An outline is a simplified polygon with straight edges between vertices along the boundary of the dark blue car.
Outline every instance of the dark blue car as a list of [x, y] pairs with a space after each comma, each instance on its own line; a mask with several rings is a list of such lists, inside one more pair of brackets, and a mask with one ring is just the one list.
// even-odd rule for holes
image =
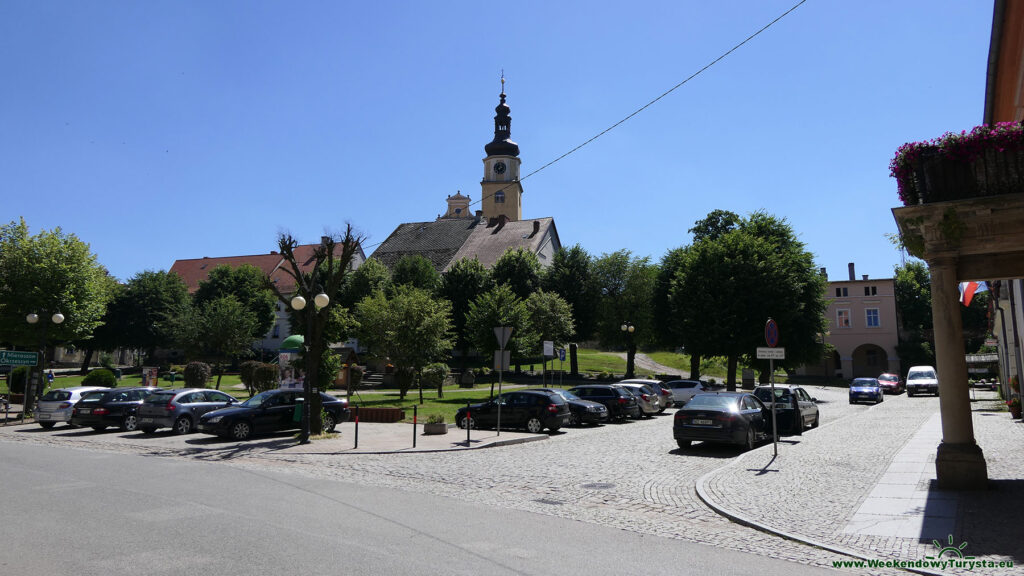
[[[198, 431], [236, 440], [246, 440], [254, 434], [301, 429], [301, 420], [299, 414], [302, 391], [283, 389], [277, 389], [260, 393], [237, 405], [208, 412], [201, 417], [197, 427]], [[324, 414], [322, 422], [324, 432], [332, 432], [337, 423], [346, 421], [349, 417], [349, 409], [347, 400], [336, 398], [324, 393], [320, 393]]]
[[855, 378], [851, 383], [849, 391], [849, 403], [852, 404], [865, 401], [871, 401], [877, 404], [884, 400], [883, 389], [877, 378]]

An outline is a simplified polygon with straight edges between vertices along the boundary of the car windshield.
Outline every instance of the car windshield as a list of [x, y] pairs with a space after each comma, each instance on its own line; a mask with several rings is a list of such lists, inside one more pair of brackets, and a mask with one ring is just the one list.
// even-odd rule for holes
[[71, 392], [64, 390], [52, 390], [43, 395], [40, 401], [65, 401], [70, 399], [72, 395]]
[[[771, 388], [759, 388], [754, 391], [754, 395], [763, 402], [771, 402], [772, 393]], [[775, 393], [776, 401], [789, 401], [791, 398], [791, 393], [789, 389], [783, 388], [776, 388]]]
[[855, 379], [852, 383], [852, 387], [877, 387], [878, 385], [877, 380], [873, 379], [868, 379]]
[[928, 370], [930, 371], [923, 371], [913, 372], [908, 376], [908, 380], [931, 379], [935, 379], [935, 372]]
[[83, 403], [98, 403], [104, 400], [107, 394], [106, 392], [100, 391], [94, 392], [88, 392], [82, 396], [81, 401]]
[[559, 389], [555, 389], [554, 392], [566, 400], [582, 400], [572, 392], [568, 390]]
[[897, 377], [895, 375], [883, 374], [878, 377], [879, 382], [880, 381], [884, 381], [891, 382], [897, 381]]
[[714, 394], [709, 394], [705, 395], [697, 395], [686, 405], [685, 409], [703, 408], [707, 408], [719, 410], [735, 411], [738, 398], [733, 396], [722, 396]]
[[274, 391], [264, 391], [250, 398], [241, 404], [242, 406], [251, 407], [257, 407], [274, 395]]
[[697, 382], [672, 382], [668, 384], [673, 388], [682, 389], [688, 389], [696, 387]]

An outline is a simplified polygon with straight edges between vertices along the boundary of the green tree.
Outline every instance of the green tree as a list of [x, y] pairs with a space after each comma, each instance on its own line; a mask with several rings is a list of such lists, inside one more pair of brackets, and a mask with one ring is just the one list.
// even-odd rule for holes
[[419, 254], [404, 255], [395, 265], [391, 273], [392, 281], [396, 286], [403, 285], [408, 285], [425, 290], [432, 293], [436, 291], [441, 282], [441, 278], [431, 262]]
[[[0, 342], [39, 350], [42, 361], [39, 366], [41, 380], [46, 351], [42, 344], [45, 339], [47, 345], [85, 340], [100, 325], [110, 294], [111, 283], [105, 269], [100, 265], [88, 245], [72, 234], [64, 234], [60, 228], [30, 236], [25, 220], [21, 219], [0, 227]], [[28, 324], [26, 315], [36, 313], [40, 320], [35, 324]], [[57, 324], [50, 319], [57, 313], [63, 314], [63, 321]], [[31, 410], [32, 400], [28, 398], [26, 409]]]
[[695, 243], [707, 240], [714, 241], [729, 232], [737, 228], [741, 224], [742, 220], [738, 215], [730, 211], [718, 209], [711, 212], [703, 219], [696, 221], [694, 227], [688, 230], [693, 236], [693, 242]]
[[243, 308], [243, 313], [248, 314], [252, 320], [253, 341], [261, 339], [273, 326], [275, 319], [276, 298], [266, 285], [266, 275], [257, 267], [247, 264], [236, 267], [224, 265], [213, 268], [206, 279], [200, 283], [193, 297], [194, 302], [201, 307], [208, 303], [229, 295], [234, 296]]
[[478, 353], [489, 359], [493, 357], [493, 352], [499, 349], [494, 331], [494, 327], [512, 327], [512, 332], [506, 347], [514, 361], [518, 362], [530, 353], [532, 347], [537, 340], [525, 301], [517, 296], [508, 285], [499, 285], [480, 295], [470, 303], [466, 321], [466, 330]]
[[540, 288], [540, 274], [541, 268], [535, 253], [523, 248], [509, 249], [497, 260], [492, 269], [491, 274], [495, 285], [508, 285], [514, 294], [523, 300]]
[[[358, 334], [361, 342], [375, 354], [389, 359], [401, 371], [407, 371], [418, 376], [425, 365], [447, 359], [453, 344], [451, 332], [451, 305], [447, 300], [433, 298], [428, 291], [407, 285], [397, 286], [394, 295], [390, 297], [380, 290], [358, 302], [354, 314], [359, 325]], [[408, 390], [407, 384], [403, 383], [399, 396], [403, 400]], [[422, 388], [420, 388], [420, 402], [423, 403]]]
[[542, 341], [552, 341], [556, 347], [566, 343], [574, 331], [574, 326], [571, 308], [567, 302], [559, 295], [553, 292], [538, 291], [530, 295], [525, 302], [532, 330], [536, 337], [533, 350], [537, 352], [541, 351]]
[[226, 295], [213, 300], [180, 309], [177, 316], [173, 321], [176, 344], [192, 357], [203, 357], [214, 361], [217, 374], [216, 387], [219, 391], [223, 370], [223, 364], [235, 358], [252, 356], [253, 331], [256, 321], [241, 302], [233, 295]]
[[385, 265], [375, 258], [368, 258], [348, 276], [341, 295], [341, 304], [352, 310], [356, 304], [364, 298], [379, 290], [386, 292], [392, 290], [392, 278], [391, 273]]
[[[609, 254], [605, 254], [595, 260], [593, 267], [594, 281], [600, 290], [601, 296], [598, 311], [598, 336], [603, 345], [610, 347], [621, 347], [626, 349], [627, 355], [626, 378], [633, 377], [635, 370], [635, 354], [639, 343], [649, 343], [655, 340], [652, 318], [653, 296], [658, 267], [651, 265], [647, 257], [635, 257], [626, 249]], [[622, 326], [633, 327], [632, 331], [623, 331]]]
[[545, 291], [557, 293], [570, 305], [576, 329], [571, 337], [578, 340], [588, 340], [595, 334], [597, 323], [597, 309], [600, 293], [592, 277], [592, 257], [578, 244], [567, 249], [563, 248], [555, 253], [551, 266], [546, 269], [542, 276], [541, 286]]
[[768, 318], [775, 319], [780, 328], [780, 346], [786, 347], [786, 359], [779, 367], [792, 366], [821, 361], [823, 350], [817, 336], [825, 331], [825, 280], [818, 272], [811, 255], [798, 240], [786, 221], [757, 211], [723, 234], [706, 236], [689, 247], [672, 282], [670, 297], [673, 319], [690, 354], [728, 357], [728, 388], [734, 390], [737, 364], [763, 343], [763, 327]]
[[452, 323], [455, 336], [455, 347], [460, 350], [460, 364], [464, 367], [469, 348], [472, 344], [466, 330], [466, 319], [471, 302], [482, 293], [489, 289], [491, 283], [490, 272], [475, 258], [459, 260], [443, 273], [438, 295], [451, 303], [452, 309]]

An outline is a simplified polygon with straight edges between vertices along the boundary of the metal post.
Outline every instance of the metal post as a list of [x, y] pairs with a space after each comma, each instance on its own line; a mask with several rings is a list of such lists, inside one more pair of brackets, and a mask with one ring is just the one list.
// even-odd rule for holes
[[471, 424], [472, 420], [470, 406], [470, 402], [471, 401], [467, 400], [466, 413], [466, 431], [467, 435], [466, 446], [469, 447], [470, 445], [470, 436]]
[[[502, 345], [500, 349], [499, 370], [499, 376], [498, 397], [499, 399], [502, 392], [504, 357], [504, 346]], [[500, 436], [501, 424], [501, 404], [499, 400], [497, 414], [497, 436]]]
[[414, 405], [413, 426], [413, 448], [416, 448], [417, 437], [417, 418], [418, 406]]
[[355, 427], [354, 438], [355, 440], [354, 449], [358, 449], [359, 429], [359, 408], [357, 405], [355, 408], [355, 421], [354, 419]]
[[771, 404], [773, 439], [774, 456], [777, 456], [778, 452], [777, 446], [778, 446], [777, 420], [776, 415], [776, 406], [775, 408], [776, 400], [774, 374], [774, 360], [769, 358], [770, 370], [771, 396], [772, 399]]

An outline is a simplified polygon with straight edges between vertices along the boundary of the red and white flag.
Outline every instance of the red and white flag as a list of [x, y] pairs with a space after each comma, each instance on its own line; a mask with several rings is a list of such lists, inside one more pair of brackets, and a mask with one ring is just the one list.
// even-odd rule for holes
[[970, 306], [973, 297], [976, 293], [988, 291], [988, 288], [986, 282], [975, 282], [963, 282], [959, 284], [960, 298], [960, 302], [965, 306]]

